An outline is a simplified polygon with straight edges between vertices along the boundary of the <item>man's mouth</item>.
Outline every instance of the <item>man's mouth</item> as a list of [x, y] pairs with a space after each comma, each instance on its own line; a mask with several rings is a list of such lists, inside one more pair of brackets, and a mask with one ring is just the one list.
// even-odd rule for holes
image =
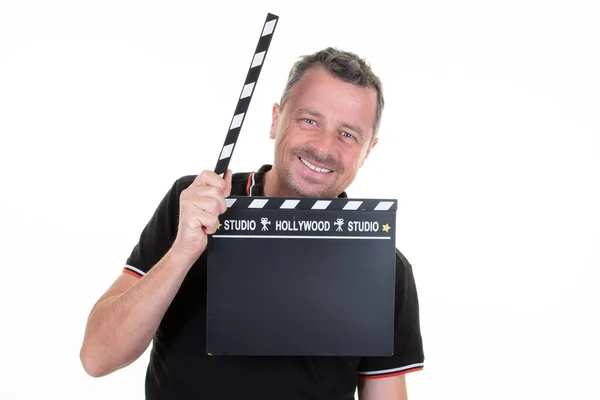
[[308, 161], [305, 159], [301, 157], [299, 157], [302, 163], [312, 170], [321, 173], [330, 173], [334, 171], [332, 170], [318, 167], [312, 164]]

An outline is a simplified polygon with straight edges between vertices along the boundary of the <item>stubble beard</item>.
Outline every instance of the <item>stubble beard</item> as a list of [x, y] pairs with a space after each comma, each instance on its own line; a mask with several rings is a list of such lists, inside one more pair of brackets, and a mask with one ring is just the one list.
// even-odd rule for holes
[[[315, 181], [308, 178], [301, 178], [294, 176], [292, 172], [288, 169], [281, 172], [284, 175], [283, 180], [286, 184], [291, 196], [296, 197], [335, 197], [332, 193], [331, 184], [326, 187], [320, 185]], [[304, 181], [304, 184], [297, 182], [300, 180]]]
[[[278, 174], [281, 182], [285, 184], [287, 195], [295, 197], [311, 197], [330, 198], [337, 197], [340, 193], [334, 193], [337, 179], [332, 180], [330, 183], [325, 185], [317, 180], [309, 177], [299, 177], [294, 175], [291, 168], [278, 169]], [[318, 155], [316, 151], [309, 147], [302, 147], [291, 150], [287, 163], [290, 164], [298, 161], [299, 157], [306, 158], [320, 163], [333, 170], [332, 174], [338, 173], [341, 167], [333, 157], [329, 156], [323, 157]]]

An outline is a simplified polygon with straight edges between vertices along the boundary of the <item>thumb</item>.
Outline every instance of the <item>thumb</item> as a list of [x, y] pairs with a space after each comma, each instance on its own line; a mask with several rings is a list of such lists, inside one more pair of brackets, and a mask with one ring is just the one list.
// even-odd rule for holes
[[232, 183], [232, 171], [229, 169], [228, 169], [224, 177], [226, 184], [226, 188], [224, 193], [224, 197], [229, 197], [230, 193], [231, 195]]

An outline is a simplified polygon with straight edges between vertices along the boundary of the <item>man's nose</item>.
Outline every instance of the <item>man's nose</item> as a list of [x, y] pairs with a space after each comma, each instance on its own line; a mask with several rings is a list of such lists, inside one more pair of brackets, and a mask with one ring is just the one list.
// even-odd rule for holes
[[329, 155], [335, 153], [335, 147], [337, 140], [337, 132], [332, 129], [326, 129], [321, 132], [318, 136], [316, 146], [315, 146], [318, 152], [323, 155]]

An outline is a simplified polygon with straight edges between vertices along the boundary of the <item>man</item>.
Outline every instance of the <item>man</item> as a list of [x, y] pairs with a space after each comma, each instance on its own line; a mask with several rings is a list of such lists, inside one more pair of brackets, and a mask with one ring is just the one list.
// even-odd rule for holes
[[178, 179], [162, 201], [144, 230], [121, 275], [94, 306], [90, 314], [80, 356], [85, 370], [94, 377], [106, 375], [135, 361], [153, 340], [153, 346], [146, 381], [146, 399], [353, 399], [357, 386], [360, 400], [407, 399], [404, 373], [422, 369], [424, 360], [419, 323], [418, 301], [411, 265], [397, 250], [396, 317], [395, 348], [393, 357], [220, 357], [207, 355], [204, 347], [206, 326], [206, 250], [208, 237], [217, 230], [218, 216], [226, 210], [225, 198], [230, 195], [275, 196], [346, 197], [345, 191], [377, 142], [377, 133], [384, 103], [380, 81], [365, 62], [353, 54], [329, 48], [299, 60], [292, 69], [280, 103], [273, 106], [270, 137], [275, 140], [275, 155], [273, 165], [265, 165], [254, 173], [227, 173], [223, 179], [210, 171]]

